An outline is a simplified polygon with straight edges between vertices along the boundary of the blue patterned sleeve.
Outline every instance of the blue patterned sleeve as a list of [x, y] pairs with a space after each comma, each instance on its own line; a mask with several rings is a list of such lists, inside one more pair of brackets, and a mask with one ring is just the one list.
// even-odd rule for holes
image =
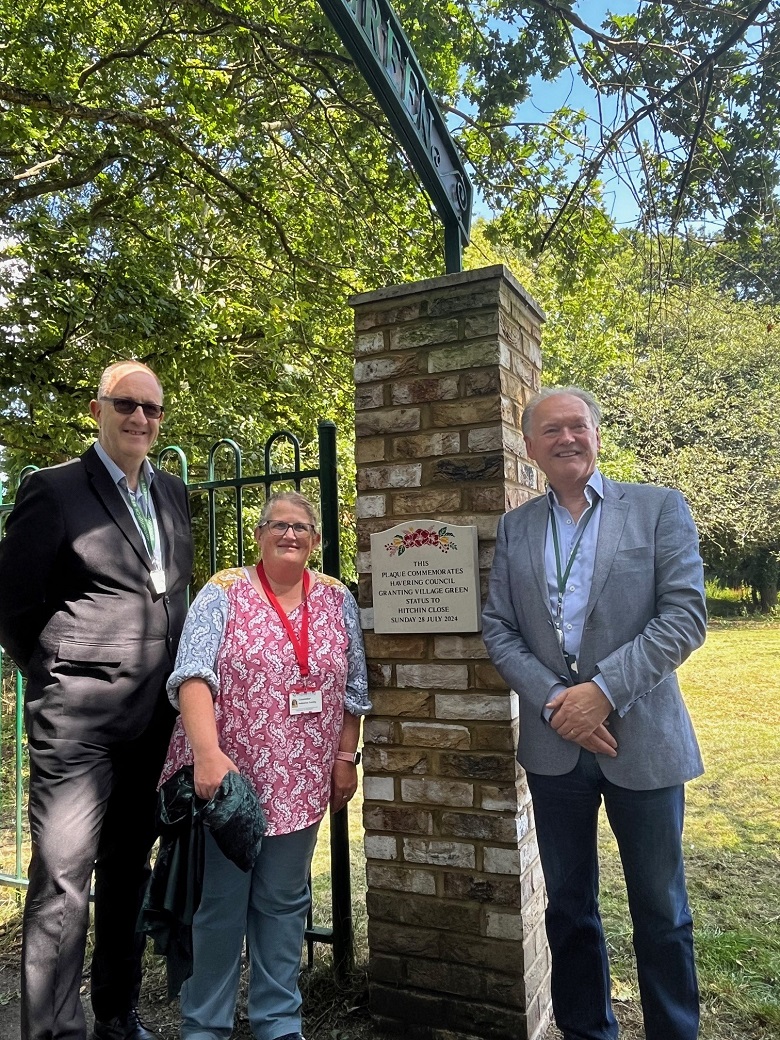
[[167, 681], [167, 691], [169, 699], [175, 708], [179, 709], [179, 688], [186, 679], [200, 678], [206, 681], [215, 697], [218, 691], [217, 658], [227, 623], [228, 605], [225, 587], [210, 581], [200, 591], [191, 605], [185, 621], [176, 659], [175, 669]]
[[348, 642], [347, 649], [347, 663], [348, 667], [345, 700], [345, 709], [354, 715], [364, 715], [370, 712], [372, 706], [368, 697], [368, 685], [366, 661], [358, 607], [353, 596], [345, 586], [343, 600], [343, 612]]

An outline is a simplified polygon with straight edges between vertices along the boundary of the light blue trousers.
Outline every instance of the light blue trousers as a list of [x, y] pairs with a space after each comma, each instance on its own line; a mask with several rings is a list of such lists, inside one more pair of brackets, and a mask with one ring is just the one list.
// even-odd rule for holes
[[255, 1040], [272, 1040], [301, 1030], [301, 997], [298, 985], [303, 940], [310, 897], [307, 882], [319, 824], [313, 826], [291, 834], [264, 838], [253, 871], [245, 873], [223, 856], [207, 829], [203, 895], [193, 923], [194, 971], [181, 990], [182, 1040], [228, 1040], [232, 1032], [239, 984], [243, 941], [246, 934], [250, 961], [248, 1016]]

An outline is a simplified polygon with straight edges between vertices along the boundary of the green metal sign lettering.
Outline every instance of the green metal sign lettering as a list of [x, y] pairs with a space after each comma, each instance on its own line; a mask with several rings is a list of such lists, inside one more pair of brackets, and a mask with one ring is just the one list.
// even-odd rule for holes
[[320, 4], [371, 88], [432, 200], [444, 225], [446, 271], [452, 273], [462, 270], [461, 247], [469, 241], [473, 188], [445, 122], [416, 57], [390, 4], [383, 0], [320, 0]]

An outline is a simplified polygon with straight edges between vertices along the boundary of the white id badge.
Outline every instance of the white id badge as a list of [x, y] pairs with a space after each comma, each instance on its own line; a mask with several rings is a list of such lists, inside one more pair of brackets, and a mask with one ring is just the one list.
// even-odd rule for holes
[[318, 690], [311, 691], [307, 690], [299, 690], [291, 692], [289, 700], [290, 708], [290, 713], [292, 716], [307, 713], [318, 713], [322, 711], [322, 693]]
[[159, 595], [165, 593], [166, 589], [166, 579], [164, 570], [155, 567], [150, 573], [150, 579], [154, 592]]

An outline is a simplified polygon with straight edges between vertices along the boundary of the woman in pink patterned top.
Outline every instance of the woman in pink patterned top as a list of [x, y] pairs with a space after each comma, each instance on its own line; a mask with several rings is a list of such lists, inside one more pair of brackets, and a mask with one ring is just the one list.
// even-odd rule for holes
[[240, 772], [253, 783], [269, 824], [253, 870], [245, 874], [224, 856], [208, 833], [203, 893], [193, 924], [194, 972], [181, 991], [182, 1040], [220, 1040], [232, 1034], [244, 935], [247, 939], [250, 957], [249, 1020], [255, 1040], [302, 1040], [298, 973], [309, 898], [307, 881], [319, 824], [329, 804], [338, 812], [356, 792], [360, 717], [369, 711], [365, 660], [356, 604], [348, 589], [335, 579], [308, 570], [305, 563], [320, 541], [314, 512], [308, 500], [296, 493], [281, 493], [268, 499], [255, 532], [261, 556], [258, 566], [218, 572], [198, 594], [187, 617], [174, 672], [168, 682], [169, 697], [180, 711], [161, 780], [167, 780], [183, 765], [193, 763], [197, 796], [210, 800], [228, 771]]

